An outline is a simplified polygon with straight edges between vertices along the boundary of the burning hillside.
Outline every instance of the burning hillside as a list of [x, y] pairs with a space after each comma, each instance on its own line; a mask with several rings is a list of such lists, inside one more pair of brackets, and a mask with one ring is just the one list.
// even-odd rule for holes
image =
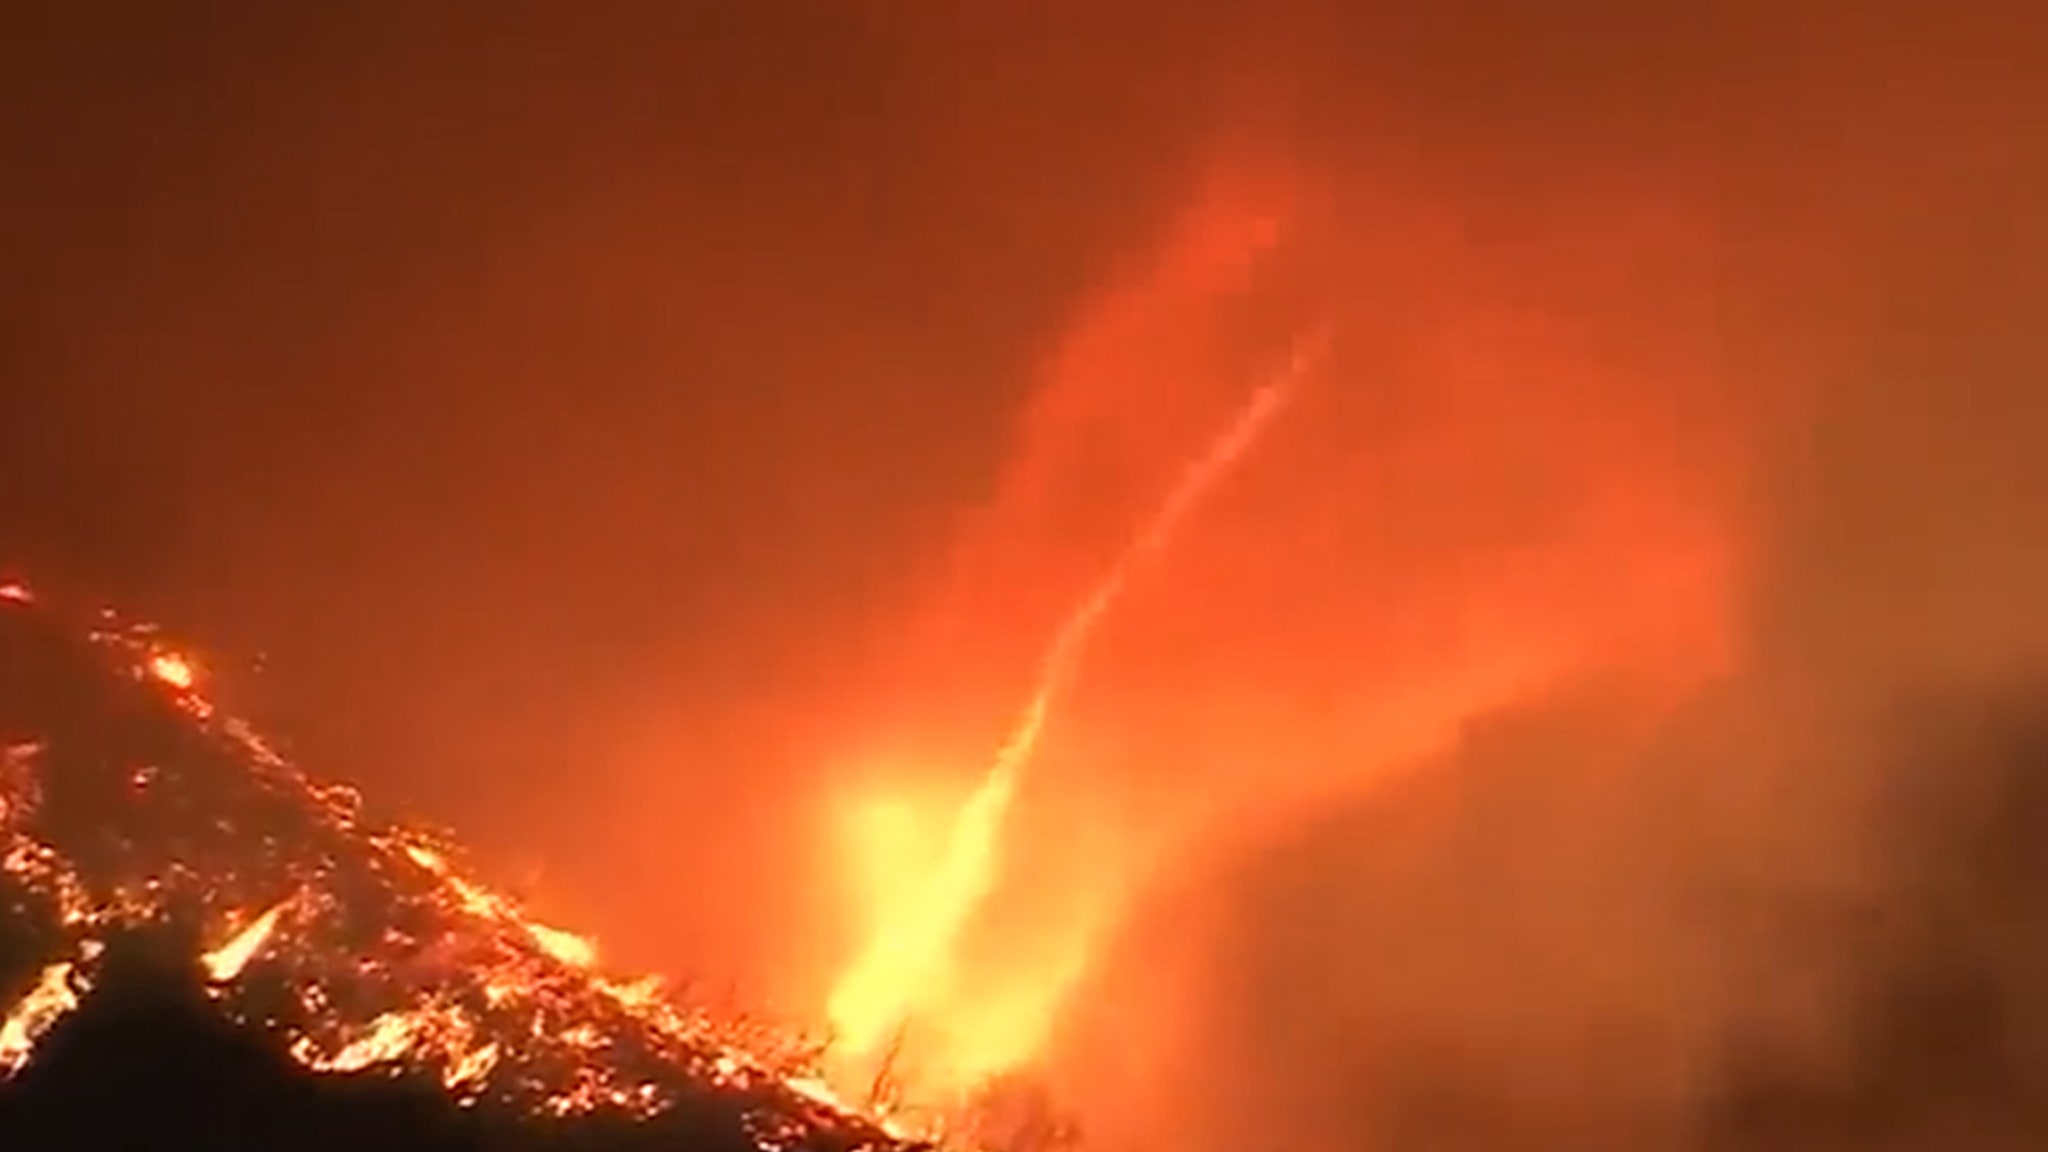
[[104, 614], [83, 626], [39, 605], [25, 587], [6, 585], [0, 599], [0, 902], [0, 1081], [33, 1082], [40, 1055], [86, 1010], [109, 968], [137, 949], [174, 956], [224, 1021], [258, 1035], [306, 1071], [362, 1080], [430, 1081], [460, 1108], [537, 1123], [628, 1122], [651, 1134], [672, 1125], [690, 1147], [853, 1150], [904, 1147], [906, 1141], [836, 1099], [810, 1076], [814, 1047], [768, 1028], [718, 1019], [670, 1000], [653, 981], [621, 982], [597, 973], [588, 941], [531, 920], [514, 901], [464, 876], [456, 847], [432, 835], [368, 820], [350, 788], [315, 781], [210, 702], [197, 669], [153, 634]]

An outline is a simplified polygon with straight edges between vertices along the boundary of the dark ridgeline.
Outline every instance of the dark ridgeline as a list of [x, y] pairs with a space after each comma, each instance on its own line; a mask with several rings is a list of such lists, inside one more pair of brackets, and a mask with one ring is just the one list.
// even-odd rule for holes
[[[562, 1149], [845, 1150], [905, 1148], [868, 1120], [818, 1099], [800, 1083], [801, 1057], [761, 1051], [759, 1033], [713, 1023], [638, 989], [586, 972], [511, 903], [460, 875], [452, 846], [360, 817], [353, 793], [310, 780], [236, 723], [218, 715], [149, 634], [100, 617], [83, 624], [31, 601], [24, 589], [0, 586], [0, 1021], [0, 1103], [0, 1149], [191, 1148], [217, 1152], [338, 1149]], [[55, 1009], [41, 1016], [18, 1009], [42, 988]], [[234, 942], [250, 945], [241, 960], [217, 967]]]

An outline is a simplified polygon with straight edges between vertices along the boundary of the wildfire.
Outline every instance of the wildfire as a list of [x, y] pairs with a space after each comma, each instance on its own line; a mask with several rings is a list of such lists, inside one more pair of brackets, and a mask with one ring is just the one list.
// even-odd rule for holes
[[[586, 938], [534, 921], [517, 902], [462, 873], [453, 844], [409, 829], [365, 824], [352, 789], [314, 782], [238, 721], [220, 716], [196, 689], [195, 665], [157, 645], [148, 629], [121, 627], [109, 617], [74, 633], [23, 589], [0, 598], [0, 642], [30, 652], [82, 645], [91, 661], [53, 660], [45, 670], [59, 698], [86, 710], [33, 713], [51, 735], [9, 743], [0, 759], [0, 892], [47, 940], [32, 984], [1, 983], [0, 1083], [31, 1064], [42, 1040], [88, 997], [111, 940], [156, 933], [188, 913], [228, 929], [192, 961], [194, 976], [232, 1020], [281, 1033], [284, 1049], [308, 1071], [343, 1075], [375, 1070], [432, 1077], [464, 1105], [488, 1102], [545, 1117], [613, 1113], [653, 1122], [682, 1104], [702, 1109], [708, 1093], [725, 1101], [736, 1131], [764, 1149], [896, 1147], [895, 1135], [814, 1086], [813, 1046], [791, 1031], [712, 1015], [671, 1001], [654, 980], [615, 980], [596, 972], [597, 948]], [[47, 780], [114, 772], [113, 806], [84, 811], [48, 801]], [[90, 856], [73, 856], [70, 844], [92, 842]], [[106, 715], [148, 717], [108, 726]]]
[[[1090, 638], [1135, 573], [1163, 549], [1188, 515], [1260, 437], [1322, 354], [1326, 333], [1301, 342], [1283, 371], [1257, 389], [1220, 436], [1188, 465], [1167, 497], [1055, 635], [1042, 660], [1031, 696], [980, 784], [955, 814], [937, 859], [877, 927], [867, 947], [834, 989], [829, 1007], [841, 1077], [852, 1083], [887, 1073], [874, 1069], [919, 1014], [946, 997], [960, 937], [999, 880], [1002, 829], [1051, 711], [1076, 672]], [[940, 1091], [965, 1089], [1027, 1057], [1035, 1044], [1019, 1040], [1043, 1026], [1044, 1003], [1021, 1020], [983, 1012], [976, 1039], [962, 1043], [957, 1026], [953, 1037], [959, 1050], [948, 1052], [937, 1072]], [[1079, 972], [1076, 963], [1053, 975], [1043, 994], [1052, 998]]]

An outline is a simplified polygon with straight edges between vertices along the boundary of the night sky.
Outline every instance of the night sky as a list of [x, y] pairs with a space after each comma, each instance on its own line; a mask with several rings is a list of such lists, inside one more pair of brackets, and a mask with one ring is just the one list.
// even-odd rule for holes
[[[984, 483], [1027, 358], [1187, 135], [1172, 86], [1188, 52], [1134, 13], [1099, 21], [1000, 19], [930, 27], [846, 5], [467, 6], [294, 9], [208, 5], [17, 16], [7, 51], [5, 224], [6, 551], [33, 575], [166, 621], [232, 667], [262, 653], [272, 675], [240, 684], [313, 760], [583, 884], [625, 882], [661, 905], [666, 874], [744, 851], [748, 795], [813, 733], [787, 719], [843, 693], [938, 518]], [[658, 727], [661, 767], [640, 747]]]

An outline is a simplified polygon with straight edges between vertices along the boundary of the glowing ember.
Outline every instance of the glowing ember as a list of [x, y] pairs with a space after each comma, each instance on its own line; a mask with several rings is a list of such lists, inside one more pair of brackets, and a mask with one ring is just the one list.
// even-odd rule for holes
[[[1301, 343], [1282, 373], [1258, 389], [1219, 438], [1187, 467], [1168, 497], [1055, 636], [1043, 660], [1032, 695], [981, 784], [956, 815], [938, 861], [874, 934], [868, 947], [835, 988], [829, 1007], [842, 1076], [853, 1082], [874, 1075], [872, 1067], [919, 1012], [944, 993], [961, 934], [997, 881], [1001, 828], [1052, 708], [1074, 675], [1090, 637], [1136, 571], [1163, 549], [1186, 516], [1257, 440], [1320, 357], [1326, 339], [1320, 334]], [[997, 1050], [955, 1056], [944, 1074], [973, 1081], [1005, 1070], [1008, 1063], [1028, 1054], [1032, 1044], [1015, 1038], [1043, 1021], [1011, 1021], [992, 1042]]]

